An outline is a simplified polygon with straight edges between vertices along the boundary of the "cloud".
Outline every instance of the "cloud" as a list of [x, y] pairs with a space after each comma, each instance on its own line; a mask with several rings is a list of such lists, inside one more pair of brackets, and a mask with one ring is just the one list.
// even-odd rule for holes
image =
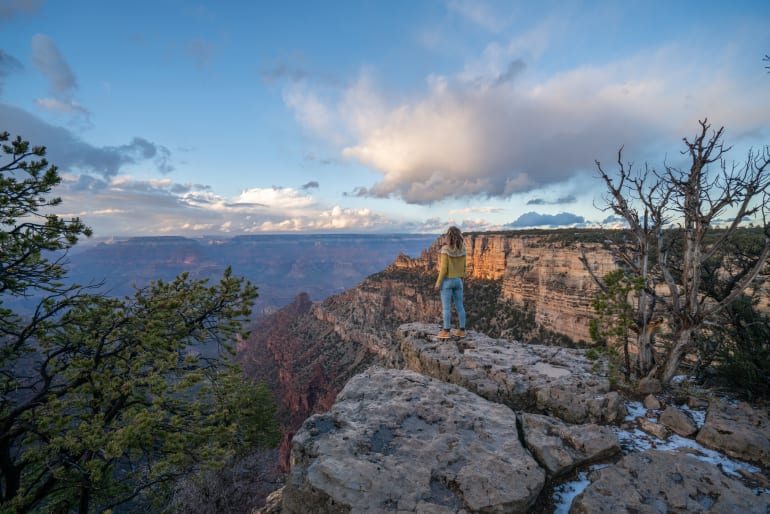
[[600, 223], [600, 227], [611, 229], [623, 229], [628, 228], [628, 224], [626, 220], [621, 217], [614, 215], [610, 215], [602, 220]]
[[32, 37], [32, 61], [48, 79], [51, 92], [56, 96], [68, 98], [77, 86], [75, 77], [68, 64], [51, 38], [42, 34], [38, 34]]
[[38, 34], [32, 37], [32, 60], [39, 70], [45, 75], [49, 82], [49, 90], [53, 98], [44, 98], [35, 100], [38, 107], [51, 112], [81, 114], [87, 121], [90, 115], [89, 110], [72, 99], [77, 88], [77, 83], [75, 75], [52, 39], [46, 35]]
[[475, 232], [487, 230], [490, 226], [489, 222], [483, 219], [479, 218], [477, 219], [465, 219], [459, 224], [462, 230], [466, 232], [477, 231]]
[[525, 63], [521, 59], [517, 59], [510, 62], [507, 68], [504, 72], [500, 74], [494, 82], [495, 85], [500, 85], [511, 82], [515, 79], [520, 75], [521, 75], [526, 67]]
[[36, 105], [46, 111], [68, 113], [76, 113], [88, 116], [89, 112], [86, 108], [74, 101], [64, 101], [53, 98], [42, 98], [36, 100]]
[[531, 199], [526, 202], [526, 205], [556, 205], [576, 203], [577, 199], [574, 195], [566, 195], [568, 196], [561, 197], [554, 200], [546, 200], [541, 198], [537, 198]]
[[49, 161], [55, 163], [63, 171], [78, 171], [98, 174], [105, 178], [115, 177], [124, 166], [152, 160], [160, 172], [167, 173], [173, 169], [170, 150], [140, 137], [133, 138], [131, 142], [122, 145], [98, 147], [88, 144], [67, 129], [46, 123], [23, 109], [0, 103], [0, 118], [7, 127], [33, 144], [46, 146]]
[[309, 72], [302, 68], [285, 63], [280, 63], [271, 68], [261, 72], [261, 77], [266, 83], [270, 84], [276, 81], [286, 80], [294, 83], [303, 81], [310, 76]]
[[450, 214], [460, 214], [483, 213], [498, 213], [503, 212], [504, 209], [497, 207], [467, 207], [469, 208], [458, 209], [454, 209], [449, 211]]
[[513, 222], [506, 225], [506, 227], [513, 228], [539, 227], [546, 226], [552, 227], [565, 226], [572, 226], [586, 223], [585, 219], [581, 216], [570, 213], [563, 212], [555, 215], [543, 214], [531, 211], [521, 215]]
[[10, 21], [18, 16], [33, 14], [38, 11], [43, 4], [43, 0], [0, 0], [0, 24]]
[[396, 226], [395, 222], [389, 218], [375, 213], [368, 208], [354, 209], [335, 206], [330, 209], [321, 211], [314, 216], [305, 215], [279, 220], [272, 220], [256, 223], [246, 232], [291, 232], [357, 230], [369, 231], [374, 230], [382, 231]]
[[270, 232], [425, 232], [411, 223], [364, 208], [329, 207], [316, 205], [311, 198], [291, 188], [252, 188], [244, 190], [237, 197], [227, 198], [213, 193], [210, 186], [175, 183], [168, 178], [146, 179], [123, 175], [106, 179], [87, 175], [65, 174], [58, 192], [63, 199], [60, 215], [66, 218], [77, 216], [94, 229], [96, 236], [171, 234], [202, 234], [225, 233], [240, 234]]
[[[528, 34], [511, 39], [507, 44], [490, 44], [474, 62], [469, 62], [457, 75], [430, 75], [423, 91], [397, 97], [380, 92], [372, 70], [362, 70], [359, 79], [335, 95], [305, 82], [287, 87], [283, 98], [302, 127], [321, 140], [339, 145], [342, 156], [377, 171], [382, 176], [374, 184], [359, 184], [350, 195], [401, 199], [414, 204], [429, 204], [451, 198], [505, 198], [562, 183], [594, 169], [594, 161], [613, 162], [621, 145], [634, 160], [659, 163], [667, 153], [678, 158], [679, 142], [696, 127], [697, 119], [707, 114], [716, 124], [728, 126], [739, 136], [766, 129], [768, 90], [752, 83], [739, 83], [740, 74], [728, 73], [732, 66], [729, 54], [708, 54], [713, 61], [706, 66], [686, 50], [675, 46], [648, 50], [620, 60], [546, 73], [538, 69], [538, 53], [548, 45], [548, 33], [557, 23], [536, 27]], [[719, 75], [706, 71], [719, 68]]]
[[358, 197], [366, 197], [370, 195], [368, 188], [361, 186], [359, 186], [354, 188], [351, 192], [343, 192], [343, 196]]
[[447, 2], [447, 7], [449, 11], [472, 23], [492, 32], [497, 32], [501, 30], [507, 22], [499, 14], [492, 11], [488, 5], [477, 0], [451, 0]]
[[300, 209], [310, 206], [313, 202], [312, 197], [301, 194], [293, 188], [284, 188], [274, 187], [272, 188], [253, 188], [242, 191], [238, 198], [234, 200], [233, 204], [244, 204], [259, 205], [271, 208], [280, 209]]
[[319, 183], [316, 181], [311, 181], [304, 184], [301, 187], [302, 190], [307, 190], [312, 188], [317, 189], [319, 188]]
[[2, 93], [6, 77], [15, 72], [22, 70], [23, 66], [20, 61], [0, 48], [0, 96]]

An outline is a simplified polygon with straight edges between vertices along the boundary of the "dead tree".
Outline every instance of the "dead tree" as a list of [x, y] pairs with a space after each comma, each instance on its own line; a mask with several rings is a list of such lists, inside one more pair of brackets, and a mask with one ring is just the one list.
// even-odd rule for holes
[[[722, 144], [723, 128], [713, 132], [705, 119], [693, 140], [683, 139], [686, 149], [682, 153], [689, 157], [689, 168], [681, 169], [666, 165], [663, 172], [650, 171], [646, 166], [643, 173], [632, 173], [632, 166], [624, 166], [619, 152], [617, 182], [597, 163], [597, 167], [609, 193], [604, 199], [608, 208], [627, 222], [634, 239], [633, 244], [614, 244], [614, 252], [631, 273], [644, 278], [647, 286], [637, 304], [636, 317], [639, 328], [639, 369], [658, 376], [665, 384], [673, 378], [687, 352], [696, 349], [698, 333], [753, 282], [765, 265], [770, 254], [770, 225], [767, 214], [770, 179], [770, 149], [765, 146], [761, 152], [751, 151], [743, 164], [728, 166], [724, 158], [729, 149]], [[718, 298], [705, 294], [702, 279], [707, 262], [716, 259], [730, 259], [724, 250], [744, 220], [753, 217], [761, 221], [765, 239], [752, 259], [740, 259], [723, 268], [722, 291]], [[671, 343], [656, 364], [651, 366], [652, 346], [640, 336], [647, 333], [653, 313], [649, 307], [657, 303], [671, 333]], [[734, 216], [730, 225], [715, 232], [717, 220], [727, 215]]]
[[[651, 272], [651, 263], [655, 237], [666, 222], [664, 206], [669, 202], [671, 192], [663, 187], [659, 181], [650, 181], [651, 172], [646, 165], [643, 171], [636, 171], [631, 163], [626, 165], [622, 162], [622, 146], [617, 157], [618, 170], [617, 184], [602, 167], [600, 162], [596, 161], [598, 171], [609, 192], [604, 198], [606, 205], [605, 210], [610, 210], [625, 220], [629, 227], [629, 231], [620, 233], [610, 248], [617, 262], [628, 274], [641, 278], [644, 287], [634, 294], [632, 309], [632, 330], [637, 336], [637, 349], [636, 370], [643, 377], [652, 371], [655, 362], [653, 344], [650, 325], [652, 321], [657, 300], [654, 277]], [[606, 292], [607, 287], [602, 278], [595, 275], [585, 255], [580, 258], [599, 287]]]

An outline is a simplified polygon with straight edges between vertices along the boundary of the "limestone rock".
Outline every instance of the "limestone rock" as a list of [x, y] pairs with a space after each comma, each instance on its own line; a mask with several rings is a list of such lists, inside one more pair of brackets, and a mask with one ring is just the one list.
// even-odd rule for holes
[[283, 513], [330, 512], [525, 512], [533, 505], [545, 482], [545, 473], [519, 440], [515, 413], [505, 406], [489, 402], [460, 387], [444, 383], [408, 370], [372, 369], [352, 378], [338, 396], [330, 411], [310, 417], [295, 435], [292, 448], [292, 466], [283, 494]]
[[643, 403], [644, 407], [649, 410], [656, 410], [661, 409], [662, 405], [660, 401], [653, 394], [649, 394], [644, 398]]
[[612, 391], [606, 374], [602, 374], [601, 361], [595, 362], [588, 359], [583, 350], [539, 345], [525, 345], [514, 341], [496, 340], [472, 331], [461, 341], [441, 341], [436, 339], [437, 325], [410, 323], [399, 327], [398, 336], [406, 368], [464, 387], [491, 401], [507, 405], [513, 409], [555, 416], [569, 423], [607, 423], [621, 421], [625, 415], [625, 407], [622, 399], [616, 392]]
[[283, 486], [268, 495], [265, 501], [265, 505], [255, 511], [251, 514], [281, 514], [282, 510], [281, 506], [283, 498]]
[[689, 437], [696, 433], [699, 430], [693, 420], [685, 413], [674, 406], [668, 406], [663, 412], [660, 417], [660, 422], [674, 432], [685, 437]]
[[756, 495], [738, 480], [726, 476], [715, 466], [686, 454], [649, 450], [645, 452], [629, 454], [615, 465], [592, 472], [589, 476], [591, 483], [573, 502], [570, 514], [666, 513], [670, 512], [742, 514], [759, 513], [764, 514], [770, 510], [770, 497], [766, 494]]
[[662, 392], [662, 386], [659, 380], [654, 378], [644, 377], [639, 382], [637, 387], [637, 391], [642, 394], [656, 394]]
[[770, 466], [770, 420], [766, 411], [755, 409], [745, 402], [735, 405], [720, 399], [715, 399], [710, 402], [705, 421], [696, 438], [700, 444], [724, 453], [732, 457], [760, 464], [766, 467]]
[[610, 427], [592, 424], [576, 425], [568, 425], [554, 418], [535, 414], [524, 413], [520, 415], [522, 430], [526, 445], [536, 459], [546, 470], [549, 476], [555, 477], [568, 472], [580, 465], [605, 458], [620, 452], [618, 437]]
[[636, 420], [638, 424], [640, 429], [660, 439], [666, 439], [669, 435], [668, 429], [664, 426], [651, 420], [647, 419], [643, 417], [637, 417]]

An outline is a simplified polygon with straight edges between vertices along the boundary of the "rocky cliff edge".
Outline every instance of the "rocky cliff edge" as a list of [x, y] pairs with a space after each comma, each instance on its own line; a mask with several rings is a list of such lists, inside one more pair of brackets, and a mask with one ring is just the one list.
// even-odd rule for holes
[[[590, 475], [591, 484], [572, 502], [571, 512], [769, 512], [770, 504], [767, 483], [753, 489], [745, 481], [698, 457], [697, 451], [621, 451], [617, 425], [634, 423], [665, 438], [668, 433], [687, 431], [688, 412], [648, 396], [645, 416], [626, 416], [624, 404], [610, 388], [601, 362], [590, 362], [581, 351], [497, 341], [472, 331], [464, 340], [435, 341], [436, 326], [413, 323], [400, 326], [397, 337], [408, 369], [371, 368], [348, 381], [329, 411], [309, 417], [294, 437], [291, 453], [292, 466], [285, 488], [274, 495], [263, 512], [425, 512], [543, 512], [542, 495], [552, 481], [587, 463], [601, 462]], [[709, 446], [761, 465], [753, 477], [757, 483], [767, 479], [768, 413], [718, 400], [710, 402], [703, 426], [693, 428]], [[753, 434], [750, 444], [738, 450], [734, 435], [744, 429]], [[715, 436], [725, 429], [726, 419], [733, 421], [724, 439]]]

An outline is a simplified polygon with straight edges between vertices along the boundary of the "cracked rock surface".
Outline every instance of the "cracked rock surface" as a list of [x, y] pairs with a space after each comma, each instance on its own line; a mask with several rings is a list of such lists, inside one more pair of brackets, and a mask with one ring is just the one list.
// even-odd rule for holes
[[294, 438], [292, 449], [292, 468], [283, 493], [283, 512], [526, 512], [535, 501], [545, 482], [545, 472], [519, 441], [515, 413], [505, 406], [489, 402], [462, 388], [411, 371], [374, 368], [356, 376], [347, 383], [330, 412], [309, 417]]
[[592, 482], [574, 501], [570, 510], [570, 514], [623, 513], [715, 513], [765, 514], [770, 511], [770, 504], [767, 495], [757, 496], [739, 481], [723, 474], [718, 468], [692, 456], [676, 452], [648, 451], [626, 455], [618, 464], [593, 472], [591, 478]]
[[462, 340], [438, 340], [434, 337], [439, 326], [410, 322], [399, 327], [397, 335], [407, 368], [466, 388], [489, 400], [507, 405], [513, 409], [550, 415], [569, 423], [610, 423], [622, 420], [626, 413], [622, 398], [611, 389], [606, 370], [596, 369], [598, 364], [585, 356], [585, 351], [551, 346], [524, 344], [515, 341], [497, 340], [471, 330]]

